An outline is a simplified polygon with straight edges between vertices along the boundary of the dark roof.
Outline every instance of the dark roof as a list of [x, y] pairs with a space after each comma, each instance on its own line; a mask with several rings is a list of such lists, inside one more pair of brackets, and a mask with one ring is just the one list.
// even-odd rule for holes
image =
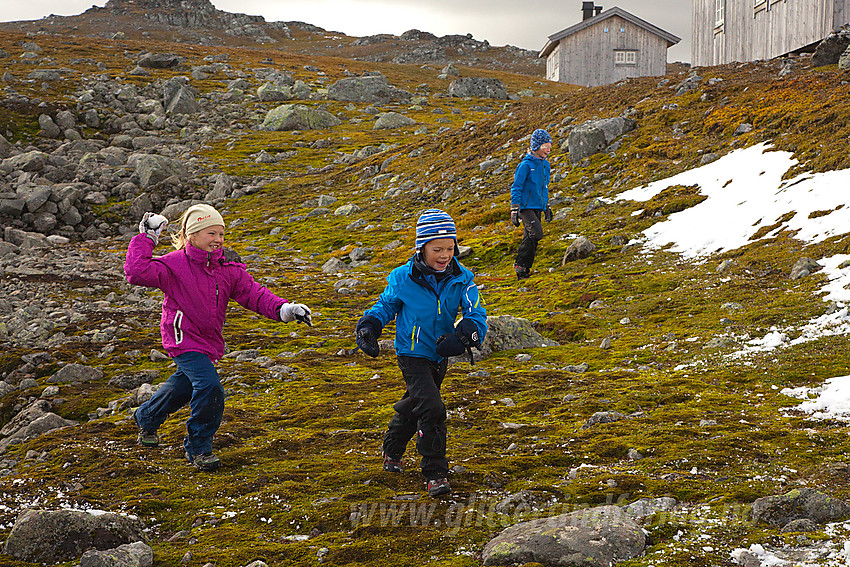
[[548, 56], [558, 43], [561, 40], [567, 37], [614, 16], [618, 16], [666, 40], [669, 48], [679, 42], [680, 38], [649, 23], [618, 7], [613, 7], [597, 15], [549, 36], [547, 43], [541, 51], [538, 57], [544, 57]]

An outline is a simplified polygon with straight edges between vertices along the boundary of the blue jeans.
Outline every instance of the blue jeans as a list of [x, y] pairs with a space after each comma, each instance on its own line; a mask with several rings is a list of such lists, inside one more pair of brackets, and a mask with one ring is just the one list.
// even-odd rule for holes
[[136, 420], [139, 427], [149, 432], [156, 432], [169, 415], [189, 403], [192, 413], [186, 423], [187, 435], [184, 439], [184, 447], [187, 453], [191, 457], [212, 451], [212, 438], [221, 424], [224, 408], [224, 391], [214, 365], [207, 355], [199, 352], [187, 352], [173, 358], [179, 369], [154, 393], [151, 399], [140, 406], [136, 412]]

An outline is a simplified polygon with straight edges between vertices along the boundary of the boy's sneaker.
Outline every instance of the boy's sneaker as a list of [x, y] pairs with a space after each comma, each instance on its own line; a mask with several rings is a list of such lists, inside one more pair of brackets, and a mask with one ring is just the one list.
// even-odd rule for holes
[[193, 457], [186, 453], [186, 456], [190, 463], [200, 470], [202, 471], [209, 472], [214, 471], [220, 468], [221, 462], [218, 457], [211, 452], [207, 452]]
[[429, 496], [434, 497], [450, 493], [451, 489], [449, 482], [446, 478], [438, 478], [434, 479], [428, 480], [426, 485]]
[[515, 265], [514, 268], [516, 273], [517, 279], [526, 279], [530, 277], [531, 273], [529, 269], [519, 265]]
[[139, 426], [135, 411], [133, 414], [133, 420], [139, 429], [137, 441], [140, 446], [147, 448], [158, 448], [160, 440], [158, 434], [155, 432], [150, 432], [143, 429]]
[[401, 459], [395, 459], [385, 454], [384, 453], [383, 466], [383, 470], [388, 472], [399, 473], [403, 473], [403, 467]]

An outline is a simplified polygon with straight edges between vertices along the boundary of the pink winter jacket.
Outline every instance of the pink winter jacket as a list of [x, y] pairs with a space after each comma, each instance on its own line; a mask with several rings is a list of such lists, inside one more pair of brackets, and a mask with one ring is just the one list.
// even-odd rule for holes
[[247, 272], [242, 263], [224, 261], [222, 249], [210, 254], [188, 244], [185, 249], [174, 251], [158, 258], [152, 258], [154, 242], [144, 234], [138, 234], [130, 242], [124, 267], [128, 283], [161, 289], [165, 295], [162, 308], [161, 331], [163, 347], [171, 358], [186, 352], [203, 352], [216, 362], [224, 355], [225, 342], [222, 333], [228, 302], [231, 298], [244, 307], [275, 321], [279, 320], [278, 313], [280, 306], [287, 302], [256, 282]]

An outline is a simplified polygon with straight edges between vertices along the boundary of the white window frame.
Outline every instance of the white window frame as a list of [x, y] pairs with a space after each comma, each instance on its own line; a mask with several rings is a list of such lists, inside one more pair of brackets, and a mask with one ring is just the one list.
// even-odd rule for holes
[[753, 0], [753, 4], [754, 14], [762, 11], [768, 9], [769, 1], [767, 0]]
[[620, 66], [636, 66], [637, 62], [637, 50], [632, 50], [618, 49], [614, 50], [615, 58], [615, 65]]
[[725, 22], [725, 0], [715, 0], [715, 29], [723, 26]]

